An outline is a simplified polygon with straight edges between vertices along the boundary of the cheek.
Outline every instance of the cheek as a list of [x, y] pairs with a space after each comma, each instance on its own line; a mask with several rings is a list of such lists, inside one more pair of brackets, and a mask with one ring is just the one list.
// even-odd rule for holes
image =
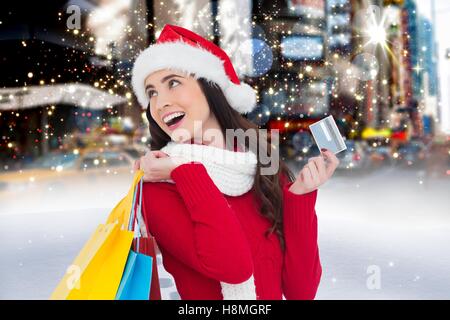
[[188, 112], [189, 118], [192, 121], [200, 121], [204, 122], [209, 119], [210, 112], [208, 106], [205, 106], [200, 104], [196, 104], [196, 105], [191, 107]]
[[180, 101], [186, 112], [188, 114], [191, 121], [199, 120], [200, 121], [205, 121], [209, 118], [210, 112], [209, 107], [206, 100], [202, 92], [197, 92], [196, 90], [192, 90], [189, 92], [183, 92], [180, 96]]
[[162, 130], [166, 131], [166, 129], [163, 122], [159, 117], [158, 113], [154, 110], [151, 109], [150, 112], [152, 118], [156, 123]]
[[157, 114], [151, 107], [150, 113], [153, 120], [158, 123], [160, 122], [160, 118], [159, 120]]

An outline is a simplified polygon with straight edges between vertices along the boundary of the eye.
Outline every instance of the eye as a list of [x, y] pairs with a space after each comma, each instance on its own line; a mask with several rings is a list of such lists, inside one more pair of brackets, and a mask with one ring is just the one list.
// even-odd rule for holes
[[[181, 82], [177, 80], [173, 79], [168, 81], [169, 85], [170, 88], [178, 86]], [[157, 95], [157, 91], [153, 90], [148, 90], [147, 93], [147, 95], [149, 98], [150, 99], [155, 96]]]
[[[172, 87], [177, 86], [179, 84], [180, 84], [182, 83], [177, 80], [173, 79], [169, 81], [169, 86]], [[174, 83], [178, 84], [177, 85], [171, 85]]]
[[154, 94], [158, 93], [154, 90], [149, 90], [147, 91], [147, 95], [150, 99], [151, 98], [155, 95]]

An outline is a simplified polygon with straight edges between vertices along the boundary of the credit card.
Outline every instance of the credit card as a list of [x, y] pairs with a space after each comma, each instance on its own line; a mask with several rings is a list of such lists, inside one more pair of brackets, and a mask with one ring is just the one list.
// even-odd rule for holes
[[332, 115], [331, 115], [321, 120], [316, 122], [309, 126], [310, 130], [319, 149], [325, 148], [331, 151], [335, 154], [347, 149], [344, 140], [341, 135], [339, 131], [335, 121]]

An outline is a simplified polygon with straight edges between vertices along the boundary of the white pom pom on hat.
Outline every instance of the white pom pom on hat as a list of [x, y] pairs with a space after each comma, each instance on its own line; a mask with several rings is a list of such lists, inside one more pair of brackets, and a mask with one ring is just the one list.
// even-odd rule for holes
[[149, 100], [145, 91], [145, 79], [152, 73], [164, 69], [170, 69], [191, 74], [195, 74], [195, 78], [204, 78], [217, 84], [222, 90], [230, 106], [241, 114], [245, 114], [251, 112], [256, 106], [256, 94], [253, 88], [249, 85], [239, 80], [231, 61], [227, 54], [219, 47], [195, 33], [187, 29], [177, 26], [167, 24], [163, 29], [156, 43], [150, 46], [141, 52], [135, 61], [132, 72], [132, 82], [133, 90], [140, 104], [145, 108], [148, 106]]

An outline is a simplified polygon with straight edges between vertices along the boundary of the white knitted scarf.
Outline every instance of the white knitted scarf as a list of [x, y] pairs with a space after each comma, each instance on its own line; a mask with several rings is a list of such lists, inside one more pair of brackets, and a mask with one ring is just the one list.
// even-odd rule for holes
[[[249, 191], [253, 186], [257, 165], [257, 156], [252, 152], [237, 152], [207, 145], [178, 143], [172, 141], [160, 150], [170, 156], [182, 157], [189, 160], [202, 163], [205, 167], [208, 174], [221, 193], [231, 196], [239, 196]], [[256, 299], [256, 293], [253, 275], [247, 280], [238, 284], [232, 284], [221, 282], [222, 293], [224, 300], [252, 300]], [[165, 181], [174, 183], [171, 179]]]

